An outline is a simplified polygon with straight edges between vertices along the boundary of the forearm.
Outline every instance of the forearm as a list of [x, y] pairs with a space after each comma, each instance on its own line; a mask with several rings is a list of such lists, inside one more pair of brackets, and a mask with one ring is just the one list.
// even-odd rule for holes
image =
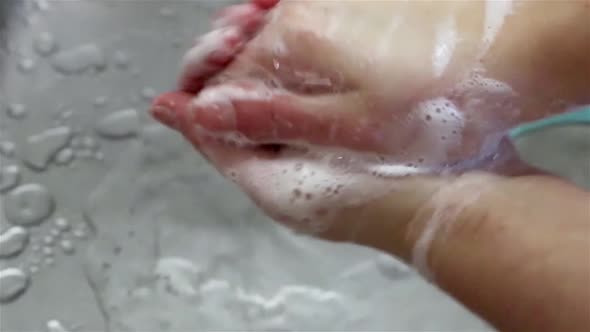
[[362, 217], [364, 227], [357, 228], [356, 242], [383, 250], [414, 264], [431, 278], [433, 282], [481, 316], [503, 331], [580, 331], [590, 329], [590, 194], [564, 182], [547, 177], [504, 178], [487, 175], [470, 175], [455, 179], [425, 179], [423, 184], [408, 183], [421, 191], [398, 191], [366, 208]]
[[[415, 220], [427, 228], [429, 222], [452, 223], [446, 233], [440, 232], [433, 238], [427, 253], [427, 266], [432, 271], [435, 283], [503, 331], [581, 331], [590, 329], [590, 199], [588, 194], [564, 182], [544, 177], [525, 177], [494, 181], [489, 190], [484, 190], [479, 198], [459, 213], [456, 220]], [[411, 235], [406, 245], [414, 248], [421, 235], [419, 231]], [[469, 200], [469, 192], [463, 192], [456, 196]]]

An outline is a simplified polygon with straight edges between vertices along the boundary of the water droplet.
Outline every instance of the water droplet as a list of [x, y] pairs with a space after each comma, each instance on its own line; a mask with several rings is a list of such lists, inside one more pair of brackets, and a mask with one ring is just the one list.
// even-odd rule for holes
[[62, 148], [56, 155], [54, 159], [54, 160], [57, 165], [64, 166], [69, 164], [73, 161], [74, 157], [74, 153], [72, 149], [70, 148]]
[[18, 187], [6, 195], [4, 202], [5, 206], [5, 217], [14, 224], [24, 226], [37, 225], [52, 214], [55, 208], [55, 202], [53, 197], [47, 189], [47, 188], [39, 184], [26, 184]]
[[72, 241], [68, 240], [62, 240], [60, 243], [60, 247], [62, 250], [66, 255], [70, 255], [74, 254], [75, 250], [74, 246]]
[[42, 254], [45, 256], [50, 257], [54, 255], [54, 251], [52, 247], [50, 247], [46, 246], [42, 248]]
[[176, 15], [176, 14], [175, 10], [169, 7], [163, 7], [159, 10], [159, 14], [163, 17], [171, 17]]
[[9, 191], [18, 185], [20, 181], [21, 177], [21, 172], [19, 167], [15, 165], [11, 165], [0, 168], [0, 193], [4, 193]]
[[75, 152], [75, 156], [80, 159], [89, 159], [93, 157], [94, 156], [94, 152], [92, 150], [82, 149], [84, 150], [79, 150]]
[[55, 259], [52, 257], [46, 257], [43, 261], [43, 262], [45, 265], [46, 266], [51, 267], [49, 266], [54, 266], [55, 264]]
[[51, 128], [39, 134], [31, 136], [27, 138], [27, 144], [23, 152], [25, 161], [31, 168], [38, 170], [44, 170], [53, 156], [62, 148], [67, 144], [72, 134], [72, 130], [69, 127], [61, 127]]
[[156, 90], [150, 87], [144, 87], [141, 91], [140, 93], [142, 98], [148, 101], [149, 101], [153, 100], [156, 96], [157, 94]]
[[120, 69], [126, 69], [130, 66], [131, 60], [129, 56], [126, 52], [119, 50], [114, 52], [113, 57], [113, 61], [116, 67]]
[[26, 273], [20, 269], [16, 268], [7, 268], [0, 271], [0, 285], [3, 285], [0, 288], [0, 303], [8, 303], [14, 301], [24, 293], [28, 287], [30, 279]]
[[175, 38], [172, 42], [172, 47], [175, 48], [183, 48], [184, 44], [184, 41], [180, 38]]
[[90, 150], [96, 150], [99, 146], [97, 141], [93, 138], [89, 136], [85, 136], [81, 138], [81, 147]]
[[33, 48], [38, 55], [44, 57], [49, 56], [57, 51], [59, 47], [54, 37], [51, 33], [47, 32], [43, 32], [36, 36], [36, 37], [33, 41]]
[[26, 117], [27, 113], [28, 113], [26, 108], [24, 104], [17, 103], [13, 103], [13, 104], [8, 105], [6, 111], [8, 116], [16, 120], [20, 120]]
[[9, 141], [4, 141], [0, 142], [0, 154], [5, 157], [10, 158], [14, 157], [16, 149], [16, 147], [14, 143]]
[[49, 320], [46, 324], [46, 332], [70, 332], [61, 322], [55, 319], [51, 319], [53, 320]]
[[98, 134], [106, 138], [110, 138], [114, 139], [121, 138], [126, 138], [137, 134], [140, 125], [138, 112], [134, 109], [124, 109], [113, 113], [105, 117], [97, 123], [96, 128], [95, 128]]
[[98, 72], [103, 71], [106, 67], [106, 58], [103, 50], [97, 45], [93, 43], [88, 43], [66, 50], [60, 52], [55, 54], [52, 61], [52, 65], [56, 71], [65, 75], [71, 75], [82, 74], [91, 71]]
[[74, 112], [74, 110], [70, 109], [66, 109], [59, 113], [57, 117], [57, 122], [62, 124], [73, 116]]
[[36, 273], [39, 271], [39, 267], [36, 265], [32, 265], [30, 266], [29, 267], [29, 271], [31, 274], [35, 274]]
[[77, 238], [81, 239], [85, 239], [87, 236], [86, 231], [84, 229], [80, 228], [73, 231], [73, 235]]
[[19, 254], [23, 251], [27, 244], [29, 239], [29, 232], [25, 228], [18, 226], [13, 226], [8, 229], [1, 234], [0, 235], [0, 258], [7, 258], [15, 256]]
[[93, 105], [97, 108], [102, 108], [106, 106], [108, 102], [108, 98], [105, 96], [99, 96], [98, 98], [97, 96], [93, 102]]
[[103, 152], [97, 151], [94, 155], [94, 159], [96, 159], [98, 161], [103, 161], [105, 157]]
[[55, 242], [55, 238], [51, 235], [45, 235], [47, 236], [43, 237], [43, 243], [48, 246], [52, 246]]
[[17, 66], [20, 72], [24, 74], [27, 74], [31, 72], [36, 68], [36, 64], [34, 60], [30, 58], [24, 58], [19, 61]]
[[62, 232], [67, 232], [73, 226], [71, 226], [69, 221], [65, 218], [56, 218], [54, 222], [56, 227]]
[[77, 149], [82, 148], [82, 138], [80, 135], [76, 135], [72, 137], [69, 143], [69, 145], [71, 148], [75, 148]]

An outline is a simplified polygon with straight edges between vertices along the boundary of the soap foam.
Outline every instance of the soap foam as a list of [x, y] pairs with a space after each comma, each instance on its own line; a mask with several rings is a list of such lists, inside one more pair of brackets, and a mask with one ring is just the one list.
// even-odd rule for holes
[[480, 53], [480, 57], [483, 57], [493, 43], [498, 33], [502, 27], [507, 16], [511, 14], [513, 9], [513, 0], [487, 0], [485, 4], [485, 12], [484, 31]]
[[249, 159], [238, 164], [229, 173], [257, 200], [264, 199], [262, 203], [272, 216], [280, 220], [286, 221], [296, 228], [302, 228], [309, 231], [320, 231], [331, 225], [331, 221], [342, 208], [357, 206], [382, 196], [392, 189], [392, 183], [382, 178], [401, 177], [426, 172], [423, 169], [398, 165], [386, 165], [378, 161], [376, 157], [352, 152], [320, 147], [308, 147], [305, 153], [300, 149], [284, 151], [278, 159]]
[[462, 141], [462, 135], [465, 122], [463, 115], [452, 101], [446, 98], [440, 97], [419, 103], [414, 109], [410, 115], [413, 120], [422, 122], [422, 131], [417, 135], [412, 145], [406, 148], [406, 153], [409, 164], [427, 164], [434, 165], [446, 163], [448, 152], [453, 148], [458, 146]]

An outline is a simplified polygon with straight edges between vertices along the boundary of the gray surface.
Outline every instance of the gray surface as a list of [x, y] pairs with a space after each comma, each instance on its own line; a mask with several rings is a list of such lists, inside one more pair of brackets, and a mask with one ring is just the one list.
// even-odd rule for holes
[[590, 125], [581, 125], [556, 126], [550, 127], [523, 135], [515, 141], [515, 146], [519, 152], [520, 156], [530, 164], [543, 170], [570, 180], [584, 188], [590, 191]]
[[[10, 43], [11, 54], [6, 60], [0, 114], [0, 140], [16, 143], [16, 153], [13, 157], [0, 156], [0, 167], [20, 164], [20, 183], [38, 183], [47, 187], [56, 201], [56, 212], [39, 226], [29, 228], [32, 235], [24, 252], [14, 258], [0, 260], [0, 267], [39, 267], [25, 293], [15, 301], [0, 305], [0, 329], [4, 331], [60, 331], [60, 325], [71, 331], [177, 331], [246, 329], [299, 330], [346, 330], [479, 331], [487, 329], [484, 324], [410, 272], [404, 265], [372, 251], [346, 245], [335, 245], [293, 235], [267, 221], [238, 190], [217, 175], [184, 141], [148, 118], [144, 113], [153, 90], [164, 91], [173, 85], [179, 59], [196, 34], [207, 29], [210, 10], [223, 5], [223, 1], [29, 1], [26, 14], [17, 16], [18, 25]], [[59, 124], [74, 129], [75, 137], [68, 143], [72, 150], [64, 150], [43, 172], [35, 171], [26, 166], [27, 138]], [[47, 58], [48, 48], [36, 54], [33, 45], [43, 32], [51, 32], [61, 51], [92, 43], [105, 52], [92, 54], [55, 69], [55, 58]], [[108, 114], [132, 108], [140, 113], [139, 129], [113, 128], [122, 135], [99, 137], [94, 130]], [[26, 116], [19, 120], [8, 117], [6, 106], [15, 103], [25, 104]], [[0, 204], [0, 229], [9, 227]], [[38, 153], [54, 155], [56, 151], [46, 148]], [[99, 73], [81, 73], [86, 66]], [[70, 163], [71, 151], [78, 155]], [[49, 246], [56, 253], [47, 256]], [[69, 228], [60, 217], [72, 223]], [[40, 264], [35, 263], [36, 257], [42, 257]], [[47, 238], [59, 233], [59, 239]], [[90, 135], [92, 140], [79, 137]]]

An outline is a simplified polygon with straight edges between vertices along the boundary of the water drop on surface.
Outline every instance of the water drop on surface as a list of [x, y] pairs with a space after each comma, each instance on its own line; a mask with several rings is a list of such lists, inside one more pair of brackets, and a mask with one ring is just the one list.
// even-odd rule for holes
[[85, 136], [81, 138], [81, 147], [90, 150], [96, 150], [99, 146], [97, 141], [93, 138], [89, 136]]
[[95, 156], [93, 156], [95, 160], [99, 161], [103, 161], [105, 157], [103, 152], [98, 151], [93, 155]]
[[3, 141], [1, 142], [0, 143], [0, 155], [4, 156], [5, 157], [10, 158], [14, 157], [16, 149], [16, 147], [14, 143], [9, 141]]
[[8, 229], [1, 234], [0, 235], [0, 258], [9, 258], [15, 256], [19, 254], [23, 251], [27, 244], [29, 240], [29, 232], [25, 228], [18, 226], [13, 226]]
[[74, 246], [72, 241], [68, 240], [63, 240], [61, 241], [60, 242], [60, 247], [63, 252], [67, 255], [71, 255], [74, 254], [75, 250]]
[[37, 170], [44, 170], [53, 156], [68, 143], [72, 134], [72, 130], [70, 128], [62, 126], [62, 127], [51, 128], [39, 134], [34, 135], [27, 137], [27, 144], [23, 152], [25, 161], [28, 165]]
[[54, 160], [56, 164], [60, 166], [64, 166], [69, 164], [73, 161], [74, 157], [74, 153], [72, 149], [70, 148], [62, 148], [56, 155]]
[[54, 255], [54, 251], [52, 247], [51, 247], [46, 246], [42, 248], [42, 252], [44, 256], [48, 257], [52, 257]]
[[7, 268], [0, 271], [0, 303], [7, 303], [11, 302], [15, 300], [23, 294], [28, 288], [30, 279], [26, 273], [20, 269], [16, 268]]
[[71, 226], [68, 220], [64, 218], [56, 218], [54, 222], [55, 226], [62, 232], [68, 231], [71, 227]]
[[46, 322], [46, 332], [71, 332], [66, 328], [65, 328], [63, 324], [59, 321], [55, 319], [53, 319]]
[[75, 152], [75, 156], [80, 159], [89, 159], [93, 157], [94, 155], [93, 150], [83, 149]]
[[101, 108], [105, 107], [108, 102], [108, 98], [105, 96], [99, 96], [98, 98], [97, 96], [93, 102], [93, 105], [97, 108]]
[[97, 45], [93, 43], [88, 43], [66, 50], [60, 52], [55, 54], [52, 61], [53, 68], [58, 72], [65, 75], [73, 75], [85, 73], [92, 70], [95, 72], [103, 71], [106, 67], [106, 58], [103, 50]]
[[50, 267], [55, 265], [55, 260], [51, 255], [50, 257], [46, 257], [43, 262], [45, 265], [46, 266]]
[[26, 117], [27, 113], [28, 113], [26, 108], [24, 104], [16, 103], [14, 103], [7, 106], [6, 111], [7, 115], [11, 118], [17, 120], [21, 120]]
[[175, 15], [176, 13], [173, 8], [167, 7], [162, 7], [159, 11], [160, 16], [165, 17], [171, 17]]
[[113, 61], [116, 67], [120, 69], [124, 69], [128, 68], [131, 62], [129, 55], [123, 51], [118, 50], [114, 53], [113, 57]]
[[57, 120], [62, 123], [69, 119], [73, 116], [74, 112], [74, 111], [70, 109], [66, 109], [68, 110], [65, 110], [60, 113], [59, 112], [58, 118]]
[[21, 172], [19, 167], [15, 165], [11, 165], [0, 168], [0, 193], [4, 193], [9, 191], [18, 185], [21, 179]]
[[48, 246], [52, 246], [55, 242], [55, 238], [51, 235], [45, 235], [47, 236], [43, 237], [43, 243]]
[[172, 47], [175, 48], [182, 48], [184, 46], [184, 42], [181, 38], [177, 38], [172, 41]]
[[114, 139], [126, 138], [134, 136], [138, 133], [140, 125], [138, 112], [134, 109], [124, 109], [108, 115], [98, 122], [95, 128], [97, 133], [102, 137]]
[[23, 74], [27, 74], [31, 72], [36, 68], [36, 64], [34, 60], [30, 58], [24, 58], [19, 61], [17, 66], [19, 71]]
[[33, 41], [33, 48], [36, 53], [40, 56], [45, 57], [49, 56], [54, 53], [58, 50], [58, 45], [54, 37], [51, 33], [47, 32], [41, 32]]
[[23, 184], [12, 191], [4, 198], [5, 215], [7, 219], [16, 225], [27, 226], [38, 225], [52, 214], [55, 208], [55, 202], [53, 197], [46, 187], [39, 184]]
[[142, 98], [146, 100], [146, 101], [150, 101], [154, 99], [157, 95], [157, 94], [156, 90], [150, 87], [144, 87], [141, 91], [140, 93]]
[[87, 236], [86, 231], [84, 229], [80, 228], [73, 231], [73, 235], [77, 238], [81, 239], [85, 239]]
[[82, 148], [82, 137], [78, 135], [76, 135], [72, 137], [69, 143], [69, 146], [72, 148], [78, 148], [76, 149]]

